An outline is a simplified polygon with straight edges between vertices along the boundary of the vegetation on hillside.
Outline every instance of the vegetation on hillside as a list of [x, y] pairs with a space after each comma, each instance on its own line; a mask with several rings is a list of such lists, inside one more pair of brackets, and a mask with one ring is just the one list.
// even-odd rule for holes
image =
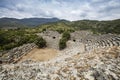
[[23, 30], [7, 30], [9, 31], [4, 30], [0, 30], [0, 50], [8, 50], [21, 45], [28, 43], [32, 43], [36, 40], [37, 36], [38, 35], [30, 34], [29, 34]]
[[45, 24], [38, 26], [38, 30], [40, 31], [44, 31], [46, 29], [50, 30], [57, 31], [60, 33], [63, 33], [65, 31], [74, 32], [75, 31], [74, 27], [69, 26], [72, 24], [68, 21], [59, 21], [57, 22]]
[[120, 19], [116, 19], [118, 20], [104, 21], [100, 21], [90, 20], [86, 20], [76, 21], [72, 22], [72, 25], [71, 26], [78, 29], [83, 30], [90, 30], [94, 33], [97, 34], [95, 33], [104, 34], [111, 33], [116, 34], [120, 34]]
[[60, 33], [63, 33], [65, 31], [74, 32], [76, 30], [90, 30], [95, 34], [105, 34], [109, 33], [116, 34], [120, 34], [120, 19], [116, 19], [118, 20], [104, 21], [90, 20], [83, 20], [70, 22], [68, 21], [63, 20], [65, 21], [61, 21], [45, 24], [41, 25], [36, 28], [37, 30], [42, 31], [46, 30], [47, 29], [57, 31]]

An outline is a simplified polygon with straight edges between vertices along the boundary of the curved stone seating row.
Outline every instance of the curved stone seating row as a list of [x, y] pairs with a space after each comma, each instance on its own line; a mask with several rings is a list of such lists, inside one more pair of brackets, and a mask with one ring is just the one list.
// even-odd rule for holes
[[1, 58], [0, 56], [0, 63], [14, 63], [19, 60], [19, 59], [30, 51], [32, 50], [30, 49], [32, 49], [37, 46], [33, 43], [30, 44], [25, 44], [22, 46], [14, 48], [5, 53]]
[[87, 51], [99, 48], [102, 48], [116, 46], [120, 46], [120, 36], [118, 35], [106, 34], [104, 35], [96, 36], [91, 38], [87, 37], [89, 38], [84, 38], [83, 44], [84, 43], [85, 44], [85, 48]]

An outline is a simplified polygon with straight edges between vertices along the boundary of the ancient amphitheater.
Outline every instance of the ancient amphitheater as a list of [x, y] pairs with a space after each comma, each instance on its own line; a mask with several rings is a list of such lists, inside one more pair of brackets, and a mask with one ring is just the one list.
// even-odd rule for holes
[[[6, 54], [0, 61], [2, 63], [0, 67], [0, 80], [120, 80], [120, 35], [112, 34], [97, 35], [93, 34], [89, 31], [76, 31], [72, 33], [71, 34], [71, 38], [67, 43], [67, 48], [58, 52], [58, 55], [51, 59], [47, 61], [42, 62], [30, 60], [30, 59], [20, 62], [22, 63], [17, 63], [20, 59], [33, 49], [37, 47], [35, 44], [26, 44], [17, 48], [15, 48], [7, 52], [3, 52], [3, 54], [6, 53]], [[57, 51], [59, 47], [58, 44], [62, 34], [57, 33], [59, 32], [53, 31], [44, 31], [46, 32], [36, 34], [39, 36], [42, 36], [47, 42], [47, 48], [56, 49]], [[1, 54], [0, 57], [2, 56]], [[12, 64], [15, 63], [17, 64]]]

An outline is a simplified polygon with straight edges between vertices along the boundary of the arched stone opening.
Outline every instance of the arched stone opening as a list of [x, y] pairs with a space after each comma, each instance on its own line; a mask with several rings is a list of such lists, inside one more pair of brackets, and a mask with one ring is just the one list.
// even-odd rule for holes
[[73, 42], [76, 42], [75, 38], [74, 40], [73, 38]]
[[53, 39], [56, 39], [55, 35], [54, 37], [53, 35]]
[[2, 61], [0, 59], [0, 64], [2, 64]]

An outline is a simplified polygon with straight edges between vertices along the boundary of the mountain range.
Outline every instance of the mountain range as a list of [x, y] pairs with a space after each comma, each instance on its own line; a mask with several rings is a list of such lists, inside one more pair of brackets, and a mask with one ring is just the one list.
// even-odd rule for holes
[[32, 27], [36, 27], [47, 28], [47, 29], [49, 28], [60, 31], [60, 32], [65, 30], [66, 29], [70, 30], [70, 29], [74, 30], [72, 29], [83, 30], [91, 30], [95, 33], [116, 33], [120, 34], [120, 19], [112, 20], [103, 21], [93, 20], [83, 20], [73, 21], [69, 21], [61, 19], [55, 18], [26, 18], [22, 19], [10, 18], [0, 18], [0, 28], [17, 28]]
[[59, 21], [61, 19], [55, 18], [26, 18], [22, 19], [10, 18], [0, 18], [0, 29], [2, 27], [6, 28], [4, 27], [35, 27], [35, 26], [47, 23]]

